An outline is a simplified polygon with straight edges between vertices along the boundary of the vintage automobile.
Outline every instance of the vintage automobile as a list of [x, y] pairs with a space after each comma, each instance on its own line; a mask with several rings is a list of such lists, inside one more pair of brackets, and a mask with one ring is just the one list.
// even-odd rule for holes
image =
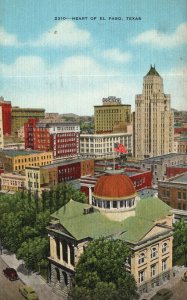
[[187, 282], [187, 271], [186, 271], [183, 276], [182, 279], [182, 280]]
[[39, 299], [36, 293], [32, 287], [28, 286], [25, 285], [25, 286], [19, 288], [19, 290], [21, 294], [25, 299], [30, 300], [37, 300]]
[[167, 300], [171, 298], [173, 294], [171, 290], [164, 288], [158, 291], [157, 292], [151, 299], [152, 300]]
[[8, 268], [8, 267], [5, 269], [3, 269], [3, 272], [6, 277], [10, 280], [13, 281], [18, 279], [19, 278], [17, 273], [15, 269], [13, 268]]

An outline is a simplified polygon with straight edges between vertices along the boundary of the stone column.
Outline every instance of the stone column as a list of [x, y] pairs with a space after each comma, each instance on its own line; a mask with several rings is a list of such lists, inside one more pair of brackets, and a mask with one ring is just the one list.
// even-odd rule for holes
[[67, 245], [67, 259], [68, 257], [67, 261], [68, 259], [67, 263], [70, 264], [70, 248], [68, 242]]
[[89, 188], [89, 204], [92, 205], [92, 191], [91, 186], [87, 187]]

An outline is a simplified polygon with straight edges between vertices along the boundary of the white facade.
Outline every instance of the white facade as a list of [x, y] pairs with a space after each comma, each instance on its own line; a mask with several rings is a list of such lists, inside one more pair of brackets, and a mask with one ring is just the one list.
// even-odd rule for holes
[[143, 85], [143, 91], [141, 95], [136, 95], [135, 102], [135, 156], [139, 159], [161, 155], [173, 152], [173, 146], [174, 134], [173, 129], [174, 117], [170, 107], [170, 95], [164, 94], [163, 84], [163, 80], [154, 67], [151, 66], [150, 70], [144, 78]]
[[118, 154], [115, 152], [114, 154], [114, 143], [120, 143], [122, 144], [126, 147], [128, 155], [132, 153], [132, 134], [128, 133], [118, 133], [114, 134], [110, 133], [112, 134], [80, 134], [80, 153], [81, 155], [95, 158], [112, 158], [115, 153], [116, 157]]

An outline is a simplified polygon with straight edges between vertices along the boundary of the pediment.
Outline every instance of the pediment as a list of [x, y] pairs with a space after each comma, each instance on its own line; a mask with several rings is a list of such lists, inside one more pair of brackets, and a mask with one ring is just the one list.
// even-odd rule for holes
[[146, 240], [150, 238], [153, 238], [155, 235], [155, 237], [159, 235], [159, 234], [163, 234], [168, 231], [168, 228], [166, 228], [162, 226], [156, 225], [154, 225], [146, 234], [141, 240]]

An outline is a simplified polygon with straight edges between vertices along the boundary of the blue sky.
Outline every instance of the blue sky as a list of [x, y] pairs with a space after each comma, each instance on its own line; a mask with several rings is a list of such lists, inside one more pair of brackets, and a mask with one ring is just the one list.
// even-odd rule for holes
[[[53, 112], [66, 113], [71, 112], [83, 115], [93, 115], [93, 105], [102, 104], [102, 97], [113, 96], [121, 97], [123, 103], [131, 104], [134, 110], [135, 94], [141, 93], [142, 89], [143, 76], [148, 72], [151, 64], [155, 64], [157, 70], [164, 79], [164, 92], [171, 95], [171, 104], [174, 109], [187, 109], [187, 0], [133, 0], [45, 0], [3, 0], [0, 4], [1, 15], [0, 32], [0, 75], [1, 95], [7, 100], [11, 100], [13, 105], [18, 105], [24, 107], [45, 107], [47, 112]], [[127, 17], [134, 17], [140, 20], [127, 20]], [[74, 20], [77, 16], [85, 20]], [[60, 16], [64, 20], [54, 20]], [[119, 20], [113, 20], [116, 16]], [[99, 19], [104, 16], [104, 20]]]

